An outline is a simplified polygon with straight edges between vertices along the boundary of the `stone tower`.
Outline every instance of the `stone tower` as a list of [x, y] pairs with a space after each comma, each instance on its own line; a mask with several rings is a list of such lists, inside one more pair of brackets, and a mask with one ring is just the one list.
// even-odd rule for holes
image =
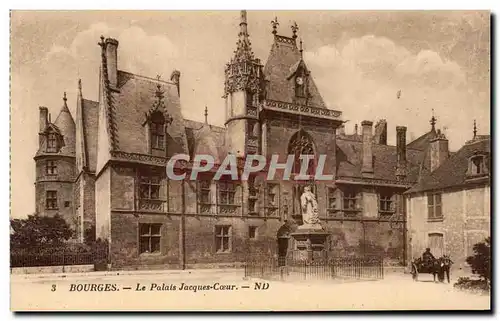
[[40, 114], [39, 119], [40, 126], [39, 135], [39, 148], [34, 158], [36, 166], [36, 179], [35, 183], [36, 203], [36, 211], [37, 215], [53, 216], [57, 214], [61, 215], [75, 231], [79, 224], [75, 214], [73, 200], [74, 200], [73, 189], [75, 177], [75, 123], [67, 105], [66, 93], [64, 93], [63, 101], [63, 105], [54, 123], [51, 122], [51, 118], [46, 107], [39, 107]]
[[230, 62], [226, 65], [225, 72], [225, 88], [224, 92], [226, 115], [226, 140], [229, 153], [241, 156], [258, 153], [260, 146], [260, 127], [258, 110], [258, 106], [264, 97], [263, 92], [264, 79], [262, 69], [263, 67], [259, 59], [255, 58], [251, 48], [247, 26], [247, 16], [246, 11], [241, 11], [240, 20], [240, 28], [239, 37], [234, 55]]

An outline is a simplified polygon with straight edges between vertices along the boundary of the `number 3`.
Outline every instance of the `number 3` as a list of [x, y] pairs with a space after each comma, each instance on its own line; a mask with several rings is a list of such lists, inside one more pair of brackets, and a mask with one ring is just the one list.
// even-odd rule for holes
[[56, 291], [56, 285], [54, 284], [53, 283], [51, 291], [53, 292]]

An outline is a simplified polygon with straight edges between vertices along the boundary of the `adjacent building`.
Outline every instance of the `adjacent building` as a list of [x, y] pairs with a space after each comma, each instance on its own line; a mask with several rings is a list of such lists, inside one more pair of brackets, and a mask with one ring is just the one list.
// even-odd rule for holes
[[[37, 212], [43, 216], [61, 211], [75, 229], [79, 241], [94, 230], [96, 237], [109, 241], [112, 268], [177, 268], [234, 265], [245, 261], [248, 256], [263, 254], [285, 256], [294, 250], [295, 245], [289, 236], [301, 222], [299, 198], [305, 184], [311, 185], [318, 201], [320, 218], [325, 229], [330, 232], [328, 250], [334, 255], [382, 255], [387, 263], [402, 264], [409, 256], [406, 213], [409, 202], [404, 201], [403, 194], [432, 171], [434, 156], [445, 158], [442, 145], [434, 143], [439, 136], [432, 118], [430, 132], [407, 144], [406, 127], [395, 126], [396, 146], [387, 145], [388, 129], [386, 121], [362, 121], [359, 132], [345, 134], [343, 114], [326, 105], [302, 54], [302, 41], [298, 41], [298, 26], [293, 24], [288, 35], [278, 33], [278, 22], [273, 21], [270, 35], [274, 40], [265, 64], [255, 57], [250, 44], [246, 11], [241, 11], [237, 47], [231, 60], [225, 67], [224, 98], [218, 107], [226, 114], [224, 127], [213, 126], [205, 122], [184, 119], [181, 113], [181, 73], [174, 69], [169, 80], [133, 74], [119, 69], [118, 40], [101, 37], [101, 59], [98, 103], [85, 99], [79, 82], [76, 123], [71, 116], [65, 101], [61, 114], [53, 125], [47, 118], [46, 109], [40, 108], [40, 149], [35, 158], [37, 166]], [[249, 154], [278, 155], [284, 164], [288, 155], [312, 155], [311, 173], [317, 165], [319, 155], [327, 155], [323, 171], [335, 177], [329, 181], [261, 180], [257, 174], [247, 181], [213, 180], [214, 172], [208, 172], [195, 181], [171, 181], [166, 176], [166, 165], [170, 157], [180, 153], [192, 155], [211, 154], [218, 164], [230, 153], [242, 158]], [[292, 178], [298, 174], [300, 167], [298, 163], [293, 167]], [[50, 174], [56, 165], [58, 175]]]
[[474, 129], [474, 138], [466, 143], [463, 147], [454, 154], [450, 154], [448, 150], [448, 142], [443, 134], [440, 134], [431, 141], [432, 151], [430, 155], [430, 171], [422, 177], [419, 183], [406, 192], [407, 198], [408, 222], [410, 250], [410, 257], [419, 257], [428, 246], [436, 257], [447, 253], [460, 268], [466, 266], [465, 258], [473, 254], [473, 245], [482, 241], [491, 234], [490, 217], [490, 186], [491, 178], [490, 174], [491, 148], [490, 136], [477, 135]]

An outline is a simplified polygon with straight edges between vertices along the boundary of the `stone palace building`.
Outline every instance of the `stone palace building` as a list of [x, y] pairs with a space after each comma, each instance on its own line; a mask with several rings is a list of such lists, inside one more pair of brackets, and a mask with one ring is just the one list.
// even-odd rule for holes
[[[169, 81], [133, 74], [120, 69], [118, 59], [119, 41], [103, 37], [100, 42], [101, 58], [98, 102], [85, 99], [79, 82], [76, 119], [70, 114], [66, 99], [56, 120], [52, 122], [46, 107], [40, 107], [39, 149], [36, 155], [36, 208], [39, 215], [62, 214], [75, 230], [78, 241], [95, 232], [96, 237], [109, 240], [111, 268], [169, 268], [233, 266], [245, 261], [248, 256], [261, 254], [284, 256], [295, 249], [290, 236], [302, 219], [299, 200], [304, 184], [310, 184], [317, 199], [321, 224], [330, 234], [326, 249], [336, 255], [382, 255], [387, 263], [404, 264], [410, 254], [406, 223], [407, 202], [403, 199], [404, 193], [426, 176], [449, 153], [445, 139], [435, 128], [435, 117], [431, 121], [430, 132], [407, 144], [406, 127], [399, 126], [389, 130], [385, 120], [363, 121], [354, 133], [345, 133], [341, 111], [330, 109], [325, 103], [303, 56], [295, 24], [286, 36], [278, 31], [277, 21], [273, 22], [270, 34], [274, 41], [265, 63], [255, 57], [250, 44], [246, 12], [242, 10], [235, 54], [225, 67], [224, 100], [226, 119], [224, 128], [184, 119], [181, 113], [181, 72], [174, 70]], [[326, 154], [325, 173], [335, 175], [332, 181], [267, 181], [252, 176], [248, 181], [212, 180], [214, 172], [208, 172], [195, 181], [167, 180], [165, 166], [170, 157], [179, 153], [212, 155], [220, 163], [228, 153], [243, 157], [250, 154], [280, 155], [280, 162], [285, 163], [287, 154], [315, 156], [310, 168], [315, 167], [318, 155]], [[387, 145], [387, 136], [393, 132], [397, 137], [396, 146]], [[298, 172], [298, 166], [294, 166], [293, 175]]]

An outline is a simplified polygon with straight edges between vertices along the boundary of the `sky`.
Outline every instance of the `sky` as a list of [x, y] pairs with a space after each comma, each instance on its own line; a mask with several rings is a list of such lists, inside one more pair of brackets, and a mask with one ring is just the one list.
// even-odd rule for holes
[[[265, 63], [273, 40], [271, 22], [276, 16], [280, 24], [277, 33], [291, 37], [290, 25], [295, 21], [299, 27], [298, 35], [304, 42], [304, 59], [328, 107], [343, 112], [347, 132], [352, 132], [361, 121], [387, 119], [389, 144], [395, 144], [396, 126], [408, 126], [408, 142], [430, 130], [429, 121], [434, 111], [438, 127], [447, 135], [451, 151], [459, 149], [465, 141], [472, 138], [473, 120], [477, 122], [478, 134], [490, 134], [490, 16], [488, 12], [432, 11], [411, 12], [367, 11], [248, 11], [248, 28], [254, 54]], [[81, 78], [84, 98], [97, 101], [100, 49], [97, 44], [101, 35], [118, 39], [118, 69], [150, 77], [160, 76], [167, 81], [175, 68], [181, 72], [181, 101], [183, 116], [188, 119], [203, 121], [204, 107], [208, 106], [208, 122], [222, 126], [224, 122], [223, 102], [224, 66], [231, 58], [236, 47], [240, 12], [233, 11], [12, 11], [11, 19], [11, 217], [23, 217], [34, 212], [35, 196], [34, 192], [35, 170], [34, 156], [38, 147], [38, 106], [47, 106], [54, 122], [62, 105], [63, 92], [67, 92], [69, 109], [75, 117], [77, 82]]]

